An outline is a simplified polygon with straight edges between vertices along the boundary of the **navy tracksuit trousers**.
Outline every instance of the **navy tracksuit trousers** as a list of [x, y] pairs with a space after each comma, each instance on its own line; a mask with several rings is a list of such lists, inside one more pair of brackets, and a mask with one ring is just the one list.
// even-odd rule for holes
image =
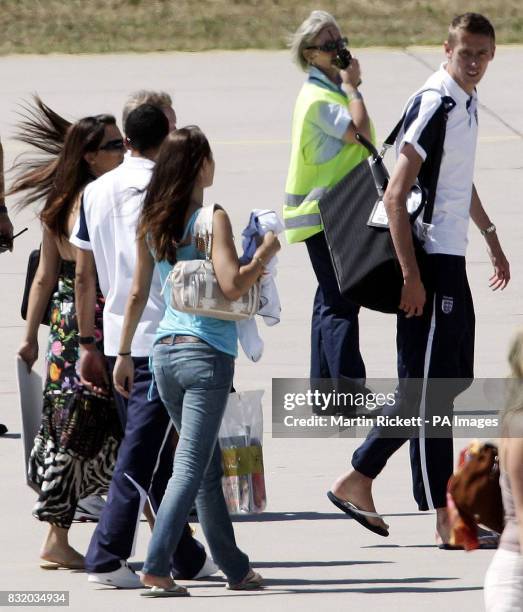
[[[145, 502], [148, 496], [152, 510], [156, 514], [173, 469], [172, 423], [154, 385], [151, 401], [147, 397], [152, 378], [147, 358], [133, 358], [135, 369], [133, 390], [128, 401], [117, 393], [115, 395], [125, 432], [120, 448], [108, 495], [107, 502], [91, 540], [84, 563], [88, 572], [109, 572], [120, 568], [120, 560], [126, 560], [132, 556], [139, 523]], [[192, 535], [187, 523], [178, 546], [173, 556], [173, 569], [177, 575], [189, 579], [198, 573], [206, 559], [205, 549]], [[109, 358], [111, 373], [115, 362], [115, 358]]]
[[314, 300], [311, 327], [311, 359], [310, 378], [337, 378], [366, 379], [365, 367], [359, 348], [359, 326], [358, 319], [359, 307], [346, 299], [340, 294], [324, 233], [320, 232], [305, 241], [313, 268], [318, 281], [318, 286]]
[[[397, 324], [398, 387], [395, 406], [382, 410], [383, 415], [403, 414], [409, 417], [414, 406], [417, 415], [432, 422], [432, 415], [452, 416], [454, 398], [471, 384], [473, 376], [474, 338], [475, 318], [472, 298], [466, 274], [465, 257], [436, 254], [427, 256], [427, 277], [425, 281], [427, 299], [423, 314], [419, 317], [406, 318], [403, 313], [398, 315]], [[445, 437], [441, 437], [441, 427], [436, 438], [430, 426], [422, 425], [416, 435], [410, 438], [410, 454], [414, 495], [420, 510], [446, 507], [446, 483], [453, 472], [453, 451], [452, 428], [448, 428]], [[375, 427], [353, 455], [352, 464], [355, 469], [371, 478], [375, 478], [384, 468], [388, 459], [408, 439], [380, 437], [380, 428]], [[443, 381], [430, 379], [448, 379]]]

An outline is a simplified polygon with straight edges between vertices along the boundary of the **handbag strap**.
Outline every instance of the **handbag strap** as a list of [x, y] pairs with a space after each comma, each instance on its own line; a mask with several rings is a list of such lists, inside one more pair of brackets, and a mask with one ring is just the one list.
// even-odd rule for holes
[[193, 230], [193, 234], [196, 239], [200, 238], [204, 243], [205, 256], [207, 260], [211, 261], [212, 245], [213, 223], [213, 218], [215, 210], [220, 207], [216, 204], [210, 206], [202, 207], [198, 215], [195, 220]]

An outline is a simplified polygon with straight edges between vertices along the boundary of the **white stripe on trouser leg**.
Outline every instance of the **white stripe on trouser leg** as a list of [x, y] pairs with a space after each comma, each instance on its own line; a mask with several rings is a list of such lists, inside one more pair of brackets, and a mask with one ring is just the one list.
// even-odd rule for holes
[[[157, 460], [152, 474], [151, 481], [151, 486], [159, 466], [161, 458], [162, 453], [170, 434], [172, 436], [173, 425], [172, 421], [169, 420], [164, 438], [158, 454]], [[156, 514], [153, 507], [150, 502], [150, 510], [154, 518], [156, 519]]]
[[424, 375], [420, 408], [421, 425], [420, 430], [419, 444], [420, 450], [420, 458], [423, 484], [428, 506], [430, 510], [434, 510], [434, 504], [432, 498], [427, 468], [425, 427], [426, 405], [426, 394], [430, 365], [432, 348], [436, 324], [436, 294], [434, 294], [433, 309], [430, 328], [426, 348], [424, 366]]
[[134, 531], [132, 549], [129, 557], [133, 557], [135, 552], [136, 540], [137, 542], [138, 529], [142, 512], [147, 498], [147, 492], [130, 476], [125, 472], [124, 475], [135, 487], [138, 491], [140, 496], [140, 501], [138, 510], [137, 514], [136, 525]]
[[[132, 477], [125, 473], [125, 477], [133, 484], [138, 491], [140, 496], [140, 501], [137, 516], [133, 539], [133, 543], [130, 557], [134, 556], [139, 526], [140, 521], [148, 495], [148, 492], [135, 481]], [[172, 422], [169, 421], [166, 430], [162, 444], [158, 452], [156, 463], [151, 478], [151, 484], [156, 473], [160, 462], [162, 452], [169, 435], [172, 430]], [[155, 519], [157, 517], [150, 503], [151, 511]]]

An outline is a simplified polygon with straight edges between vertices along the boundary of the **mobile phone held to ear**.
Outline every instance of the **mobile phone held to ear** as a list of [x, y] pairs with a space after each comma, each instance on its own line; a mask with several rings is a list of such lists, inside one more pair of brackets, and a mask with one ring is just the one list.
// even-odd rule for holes
[[344, 46], [340, 45], [337, 49], [337, 53], [335, 61], [336, 66], [342, 70], [345, 70], [350, 64], [352, 60], [352, 56], [349, 50]]

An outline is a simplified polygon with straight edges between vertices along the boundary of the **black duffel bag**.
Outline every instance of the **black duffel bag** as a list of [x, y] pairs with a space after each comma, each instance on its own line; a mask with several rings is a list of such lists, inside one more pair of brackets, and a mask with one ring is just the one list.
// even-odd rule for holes
[[[381, 153], [368, 141], [358, 133], [357, 138], [370, 152], [371, 156], [359, 164], [319, 199], [319, 207], [326, 240], [341, 294], [352, 302], [370, 309], [386, 313], [398, 313], [403, 283], [403, 276], [390, 233], [382, 199], [388, 183], [389, 176], [383, 161], [384, 153], [395, 141], [405, 118], [405, 114], [384, 143], [384, 147]], [[441, 135], [437, 144], [431, 152], [432, 173], [429, 187], [415, 185], [411, 192], [414, 200], [417, 191], [419, 204], [410, 214], [412, 224], [423, 210], [423, 224], [431, 224], [435, 195], [445, 136], [447, 110], [443, 103], [440, 114], [441, 120]], [[413, 240], [423, 281], [425, 253], [421, 242], [413, 232]]]

